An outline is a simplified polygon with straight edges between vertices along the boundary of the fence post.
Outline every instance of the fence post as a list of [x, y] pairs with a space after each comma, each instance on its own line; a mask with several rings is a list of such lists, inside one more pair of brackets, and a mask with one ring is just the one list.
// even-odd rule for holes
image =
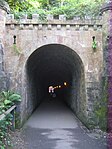
[[12, 117], [13, 115], [12, 122], [12, 126], [11, 130], [14, 131], [15, 129], [15, 108], [11, 111]]

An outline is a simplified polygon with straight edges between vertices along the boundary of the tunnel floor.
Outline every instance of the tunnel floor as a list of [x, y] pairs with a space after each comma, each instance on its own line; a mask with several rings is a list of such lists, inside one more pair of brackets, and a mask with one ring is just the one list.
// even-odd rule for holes
[[68, 107], [62, 101], [58, 100], [54, 99], [50, 100], [50, 99], [45, 100], [37, 109], [32, 115], [29, 119], [24, 126], [22, 130], [23, 140], [25, 141], [26, 147], [25, 149], [101, 149], [105, 149], [107, 148], [106, 143], [106, 139], [97, 137], [93, 134], [89, 133], [87, 133], [83, 126], [79, 121]]
[[32, 115], [28, 121], [27, 121], [26, 125], [32, 127], [32, 126], [36, 128], [55, 129], [53, 128], [76, 128], [77, 126], [78, 125], [74, 115], [65, 104], [65, 103], [62, 102], [64, 101], [59, 100], [56, 98], [49, 98], [51, 99], [46, 99], [37, 109]]

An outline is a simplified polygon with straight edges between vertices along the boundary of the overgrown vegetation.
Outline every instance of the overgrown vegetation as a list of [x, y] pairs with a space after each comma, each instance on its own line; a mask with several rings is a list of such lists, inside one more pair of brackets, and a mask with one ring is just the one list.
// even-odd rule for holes
[[20, 48], [18, 48], [16, 44], [13, 44], [13, 48], [16, 55], [17, 53], [17, 55], [21, 54], [21, 52]]
[[96, 52], [97, 44], [95, 37], [96, 36], [91, 37], [93, 38], [92, 47], [94, 51], [95, 52]]
[[[9, 131], [12, 126], [12, 122], [13, 116], [12, 114], [8, 114], [3, 120], [0, 120], [0, 149], [5, 149], [9, 147], [10, 146], [12, 146], [10, 139]], [[21, 100], [21, 96], [20, 95], [13, 92], [8, 91], [6, 92], [4, 91], [0, 93], [0, 115], [5, 114], [6, 111], [18, 102], [22, 101]]]
[[99, 101], [95, 103], [95, 118], [97, 125], [101, 130], [106, 131], [107, 129], [107, 108], [108, 110], [107, 106], [108, 96], [108, 92], [107, 85], [108, 87], [108, 82], [107, 78], [105, 78], [102, 83], [103, 89], [102, 90], [102, 94], [103, 94], [101, 99], [99, 103]]
[[87, 16], [94, 17], [98, 15], [99, 15], [99, 8], [100, 10], [102, 3], [106, 0], [92, 0], [94, 1], [88, 0], [6, 0], [8, 3], [11, 9], [11, 13], [14, 13], [16, 16], [17, 17], [22, 14], [26, 14], [27, 13], [30, 18], [31, 14], [36, 13], [40, 14], [40, 18], [42, 18], [42, 19], [48, 14], [53, 14], [55, 16], [62, 14], [63, 14], [69, 19], [73, 18], [74, 16], [78, 16], [82, 18], [86, 15]]

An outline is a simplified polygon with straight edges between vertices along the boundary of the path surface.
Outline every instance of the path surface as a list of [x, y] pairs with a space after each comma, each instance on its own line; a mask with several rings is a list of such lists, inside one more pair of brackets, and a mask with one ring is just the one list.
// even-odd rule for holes
[[43, 102], [33, 114], [27, 122], [24, 127], [24, 131], [23, 131], [25, 138], [24, 136], [25, 141], [27, 144], [27, 149], [107, 149], [106, 144], [106, 140], [102, 138], [97, 138], [93, 137], [93, 135], [86, 132], [82, 127], [82, 126], [69, 108], [61, 102], [56, 100], [53, 100], [49, 101]]

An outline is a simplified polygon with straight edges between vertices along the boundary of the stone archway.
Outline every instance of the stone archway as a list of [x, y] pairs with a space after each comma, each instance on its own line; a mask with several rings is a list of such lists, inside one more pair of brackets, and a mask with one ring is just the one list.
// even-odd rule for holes
[[45, 98], [48, 94], [47, 93], [48, 86], [52, 85], [54, 86], [58, 85], [62, 85], [65, 80], [67, 83], [67, 87], [62, 89], [58, 94], [58, 95], [60, 99], [65, 101], [72, 110], [80, 117], [80, 115], [86, 115], [86, 101], [85, 84], [84, 67], [82, 62], [80, 58], [77, 53], [68, 47], [63, 45], [57, 44], [50, 44], [41, 47], [34, 51], [30, 56], [27, 61], [26, 67], [27, 71], [27, 107], [27, 112], [28, 116], [34, 111]]

